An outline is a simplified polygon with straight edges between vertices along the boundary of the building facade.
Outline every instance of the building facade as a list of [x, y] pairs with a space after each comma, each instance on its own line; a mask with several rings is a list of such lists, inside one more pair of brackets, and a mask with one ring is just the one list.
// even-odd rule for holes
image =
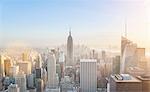
[[5, 76], [4, 71], [4, 56], [2, 55], [0, 55], [0, 77], [4, 77]]
[[55, 55], [51, 52], [50, 54], [49, 52], [48, 59], [48, 63], [47, 61], [48, 65], [47, 63], [48, 75], [48, 87], [52, 88], [55, 87], [56, 83], [56, 60]]
[[67, 41], [67, 55], [66, 66], [72, 66], [73, 64], [73, 39], [71, 35], [71, 32], [69, 32], [69, 35]]
[[10, 84], [8, 88], [8, 92], [21, 92], [17, 84]]
[[26, 76], [23, 71], [20, 71], [16, 77], [15, 78], [15, 82], [18, 86], [20, 88], [20, 92], [26, 92], [27, 88], [26, 87]]
[[91, 59], [84, 59], [80, 60], [80, 84], [81, 92], [96, 92], [97, 90], [97, 60]]
[[[128, 77], [124, 78], [120, 77], [120, 75], [118, 76], [119, 75], [115, 76], [111, 76], [110, 79], [110, 92], [142, 92], [142, 82], [139, 80], [131, 76], [129, 79]], [[118, 79], [121, 78], [123, 79]]]

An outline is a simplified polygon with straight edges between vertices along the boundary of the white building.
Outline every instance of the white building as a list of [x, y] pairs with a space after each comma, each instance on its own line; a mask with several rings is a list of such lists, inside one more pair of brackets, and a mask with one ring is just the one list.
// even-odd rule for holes
[[4, 71], [4, 56], [0, 55], [0, 76], [5, 76]]
[[23, 71], [20, 71], [16, 77], [15, 78], [15, 82], [18, 86], [20, 88], [20, 92], [26, 92], [26, 76]]
[[56, 59], [54, 54], [53, 53], [49, 53], [48, 58], [47, 66], [48, 72], [48, 87], [52, 88], [56, 86]]
[[80, 84], [81, 92], [96, 92], [97, 90], [97, 60], [93, 59], [84, 59], [80, 60]]
[[11, 84], [10, 86], [9, 84], [8, 91], [9, 92], [20, 92], [20, 90], [17, 84]]

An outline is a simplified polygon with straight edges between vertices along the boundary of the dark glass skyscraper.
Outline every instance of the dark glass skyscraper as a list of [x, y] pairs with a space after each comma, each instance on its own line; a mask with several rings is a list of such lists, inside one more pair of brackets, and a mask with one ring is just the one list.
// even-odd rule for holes
[[71, 31], [70, 30], [69, 35], [67, 41], [67, 57], [66, 66], [72, 66], [73, 64], [73, 39], [71, 35]]

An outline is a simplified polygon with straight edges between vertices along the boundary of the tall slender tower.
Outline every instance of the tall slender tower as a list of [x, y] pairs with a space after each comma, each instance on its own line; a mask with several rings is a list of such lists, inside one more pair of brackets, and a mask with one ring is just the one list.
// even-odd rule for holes
[[51, 88], [55, 87], [56, 85], [56, 60], [55, 55], [51, 52], [50, 54], [49, 52], [48, 58], [48, 62], [47, 66], [48, 70], [48, 87]]
[[4, 56], [2, 55], [0, 55], [0, 77], [4, 77], [5, 76], [4, 69]]
[[73, 64], [73, 39], [71, 35], [71, 31], [70, 29], [69, 34], [67, 41], [67, 57], [66, 66], [72, 66]]

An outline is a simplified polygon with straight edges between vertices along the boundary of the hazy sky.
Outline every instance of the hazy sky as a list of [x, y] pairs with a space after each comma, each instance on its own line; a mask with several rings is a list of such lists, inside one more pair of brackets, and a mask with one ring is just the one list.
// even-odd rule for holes
[[128, 38], [134, 41], [139, 43], [140, 46], [150, 46], [147, 44], [149, 40], [148, 41], [148, 36], [150, 37], [149, 33], [147, 29], [146, 10], [146, 5], [145, 0], [1, 0], [0, 3], [0, 46], [5, 46], [13, 43], [21, 43], [28, 44], [31, 46], [50, 46], [65, 44], [68, 34], [69, 28], [71, 26], [74, 43], [78, 44], [84, 44], [90, 47], [99, 48], [105, 48], [110, 45], [113, 47], [119, 47], [121, 35], [123, 35], [124, 30], [125, 18], [127, 21]]

